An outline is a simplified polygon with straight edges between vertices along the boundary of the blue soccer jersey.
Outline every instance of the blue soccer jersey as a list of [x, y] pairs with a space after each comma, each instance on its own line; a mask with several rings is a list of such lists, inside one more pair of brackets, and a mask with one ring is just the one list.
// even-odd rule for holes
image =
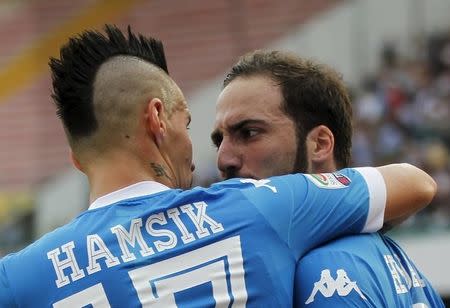
[[0, 306], [15, 307], [194, 307], [288, 307], [292, 305], [296, 261], [309, 250], [336, 236], [352, 233], [376, 231], [382, 226], [386, 193], [384, 182], [377, 170], [372, 168], [344, 169], [340, 173], [316, 175], [288, 175], [263, 180], [233, 179], [213, 185], [209, 188], [197, 188], [187, 191], [168, 188], [156, 182], [141, 182], [99, 198], [84, 212], [68, 224], [46, 235], [20, 252], [6, 256], [0, 262]]
[[429, 308], [444, 307], [442, 300], [437, 292], [398, 245], [391, 239], [378, 233], [348, 236], [334, 241], [310, 252], [300, 260], [296, 273], [295, 290], [295, 307], [317, 308], [322, 307], [364, 307]]

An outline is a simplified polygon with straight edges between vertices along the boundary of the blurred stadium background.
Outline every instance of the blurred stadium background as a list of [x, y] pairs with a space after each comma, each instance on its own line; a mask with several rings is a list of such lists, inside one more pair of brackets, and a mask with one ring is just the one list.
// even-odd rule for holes
[[47, 65], [49, 56], [57, 55], [59, 46], [71, 35], [87, 28], [102, 28], [103, 23], [115, 23], [123, 29], [130, 23], [135, 31], [161, 38], [165, 44], [171, 75], [179, 84], [191, 105], [193, 120], [191, 128], [196, 166], [196, 184], [207, 185], [218, 178], [215, 166], [215, 152], [209, 140], [216, 98], [226, 71], [244, 52], [259, 48], [289, 50], [331, 65], [341, 72], [352, 93], [355, 113], [354, 165], [377, 165], [389, 162], [411, 162], [429, 171], [439, 183], [439, 194], [430, 207], [391, 232], [422, 269], [444, 297], [450, 296], [450, 197], [450, 0], [290, 0], [282, 1], [260, 0], [157, 0], [153, 1], [81, 0], [2, 0], [0, 4], [0, 159], [0, 256], [19, 249], [43, 234], [67, 222], [87, 207], [88, 195], [86, 178], [71, 167], [62, 127], [56, 118], [50, 95], [51, 82]]

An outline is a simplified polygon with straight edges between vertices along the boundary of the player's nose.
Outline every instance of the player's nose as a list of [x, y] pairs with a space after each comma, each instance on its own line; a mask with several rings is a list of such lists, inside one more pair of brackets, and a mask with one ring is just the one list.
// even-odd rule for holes
[[239, 148], [232, 143], [228, 138], [224, 138], [221, 143], [218, 149], [217, 154], [217, 166], [220, 171], [222, 178], [228, 178], [235, 177], [242, 166], [242, 161], [241, 156], [239, 152]]

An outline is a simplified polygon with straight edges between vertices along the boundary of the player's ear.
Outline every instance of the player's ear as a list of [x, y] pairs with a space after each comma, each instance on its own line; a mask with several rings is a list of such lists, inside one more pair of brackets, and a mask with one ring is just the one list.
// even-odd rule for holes
[[332, 168], [334, 164], [334, 157], [333, 153], [334, 147], [334, 135], [328, 127], [324, 125], [320, 125], [313, 128], [307, 135], [307, 155], [312, 163], [314, 172], [323, 172], [319, 169]]
[[70, 153], [70, 156], [73, 166], [80, 171], [83, 172], [83, 168], [82, 168], [80, 163], [79, 160], [78, 160], [72, 150]]
[[145, 122], [147, 134], [152, 138], [157, 146], [160, 146], [166, 131], [166, 123], [164, 115], [165, 111], [163, 102], [158, 98], [153, 98], [147, 105], [145, 111]]

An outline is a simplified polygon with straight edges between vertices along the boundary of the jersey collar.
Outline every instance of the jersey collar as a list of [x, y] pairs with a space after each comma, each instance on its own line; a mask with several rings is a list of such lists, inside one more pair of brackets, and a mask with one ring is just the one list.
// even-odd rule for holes
[[156, 193], [170, 189], [170, 188], [160, 183], [152, 181], [143, 181], [123, 188], [110, 193], [101, 197], [97, 199], [90, 205], [88, 210], [104, 207], [122, 200], [133, 198], [141, 196], [148, 195]]

